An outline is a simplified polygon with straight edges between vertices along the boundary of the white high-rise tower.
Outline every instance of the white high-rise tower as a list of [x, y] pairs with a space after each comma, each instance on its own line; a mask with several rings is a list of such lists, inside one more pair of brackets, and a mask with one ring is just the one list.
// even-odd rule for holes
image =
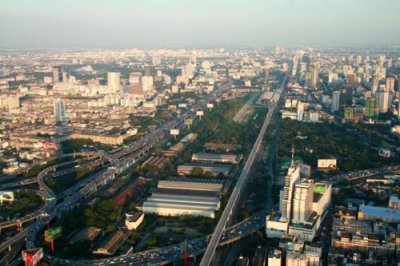
[[58, 122], [63, 122], [65, 119], [65, 106], [64, 101], [59, 98], [54, 102], [54, 109], [55, 121]]

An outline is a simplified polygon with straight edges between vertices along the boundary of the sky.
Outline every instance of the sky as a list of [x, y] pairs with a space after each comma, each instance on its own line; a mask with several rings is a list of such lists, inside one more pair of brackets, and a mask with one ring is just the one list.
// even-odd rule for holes
[[259, 47], [282, 45], [340, 46], [353, 45], [400, 45], [400, 0], [218, 0], [38, 0], [0, 0], [0, 48], [122, 48], [195, 47], [199, 48], [216, 47], [238, 47], [242, 46]]

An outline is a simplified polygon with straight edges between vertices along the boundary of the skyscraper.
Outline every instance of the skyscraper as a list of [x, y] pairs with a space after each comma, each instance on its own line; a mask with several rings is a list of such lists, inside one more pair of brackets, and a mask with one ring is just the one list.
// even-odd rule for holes
[[303, 121], [304, 117], [304, 103], [300, 102], [299, 102], [297, 108], [297, 120], [299, 121]]
[[61, 82], [62, 80], [62, 71], [61, 73], [60, 67], [53, 67], [53, 83]]
[[371, 90], [373, 95], [376, 95], [374, 94], [378, 91], [379, 85], [379, 80], [377, 76], [374, 76], [372, 79], [372, 85]]
[[379, 99], [379, 113], [384, 113], [388, 112], [389, 108], [389, 102], [390, 98], [389, 96], [389, 92], [381, 89], [378, 91]]
[[111, 93], [117, 93], [120, 89], [120, 73], [118, 72], [108, 72], [107, 75], [108, 87]]
[[142, 78], [143, 90], [145, 94], [148, 93], [152, 93], [154, 89], [154, 85], [153, 78], [152, 76], [143, 76]]
[[395, 90], [395, 81], [396, 81], [394, 77], [388, 77], [386, 80], [386, 91], [391, 92], [393, 93]]
[[57, 123], [62, 122], [65, 120], [65, 106], [64, 101], [59, 98], [54, 102], [54, 110], [55, 120]]
[[367, 98], [365, 102], [365, 113], [364, 111], [365, 118], [370, 119], [377, 119], [379, 115], [379, 102], [378, 98]]
[[340, 91], [334, 91], [332, 95], [332, 111], [334, 112], [338, 112], [340, 108]]
[[310, 179], [303, 179], [296, 183], [295, 185], [293, 201], [292, 223], [301, 224], [305, 224], [308, 220], [312, 212], [313, 198], [313, 181]]
[[315, 61], [314, 63], [311, 63], [310, 68], [310, 82], [311, 88], [316, 89], [318, 84], [318, 65]]
[[144, 93], [142, 81], [142, 76], [140, 72], [131, 72], [129, 75], [130, 92], [131, 94], [140, 95], [144, 95]]
[[300, 176], [300, 168], [294, 162], [294, 153], [292, 150], [292, 162], [288, 170], [287, 176], [285, 178], [285, 182], [283, 190], [281, 190], [280, 195], [281, 200], [280, 201], [280, 209], [282, 216], [281, 215], [281, 220], [290, 222], [291, 220], [293, 195], [295, 183], [299, 180]]

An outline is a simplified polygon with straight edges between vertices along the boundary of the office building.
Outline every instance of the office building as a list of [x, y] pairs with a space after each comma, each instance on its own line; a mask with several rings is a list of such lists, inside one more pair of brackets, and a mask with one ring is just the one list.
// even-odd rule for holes
[[375, 75], [372, 79], [372, 83], [371, 90], [373, 95], [375, 95], [378, 90], [379, 86], [379, 78], [376, 76]]
[[311, 88], [316, 89], [318, 85], [318, 81], [319, 77], [317, 76], [319, 75], [318, 68], [318, 63], [315, 62], [310, 65], [310, 84]]
[[379, 106], [379, 113], [384, 113], [388, 112], [389, 108], [389, 104], [390, 97], [389, 92], [382, 89], [381, 88], [378, 92]]
[[14, 109], [16, 109], [20, 107], [20, 97], [17, 95], [0, 95], [0, 109], [4, 108], [5, 109], [9, 110]]
[[292, 210], [293, 194], [294, 189], [295, 185], [300, 178], [300, 168], [296, 165], [295, 164], [293, 159], [292, 158], [292, 162], [288, 170], [288, 172], [285, 178], [285, 182], [283, 190], [281, 190], [280, 195], [280, 204], [281, 220], [284, 221], [290, 221], [291, 219]]
[[297, 106], [297, 120], [299, 121], [303, 121], [304, 117], [304, 103], [300, 102], [299, 102]]
[[393, 77], [388, 77], [386, 80], [386, 87], [385, 85], [386, 91], [393, 93], [395, 92], [395, 87], [396, 79]]
[[62, 73], [60, 67], [54, 67], [53, 70], [53, 83], [61, 82], [62, 80]]
[[304, 224], [308, 221], [311, 214], [313, 210], [313, 181], [310, 179], [303, 179], [296, 183], [295, 185], [293, 201], [293, 214], [292, 223], [299, 223]]
[[338, 112], [340, 108], [340, 96], [341, 92], [339, 91], [334, 91], [332, 95], [332, 111], [334, 112]]
[[364, 114], [366, 119], [378, 119], [379, 115], [379, 99], [377, 98], [367, 98], [365, 101], [365, 109]]
[[143, 91], [145, 94], [149, 94], [153, 93], [154, 89], [154, 84], [153, 77], [151, 76], [143, 76], [141, 80], [142, 81]]
[[62, 122], [65, 120], [65, 106], [64, 101], [59, 98], [54, 102], [54, 110], [55, 120], [57, 123]]
[[144, 93], [142, 81], [142, 76], [140, 72], [131, 72], [129, 75], [129, 79], [130, 93], [136, 95], [144, 95]]
[[107, 74], [108, 88], [111, 94], [112, 93], [116, 93], [120, 91], [120, 73], [118, 72], [108, 72]]
[[270, 238], [281, 238], [285, 235], [294, 236], [305, 241], [313, 241], [319, 228], [327, 213], [327, 210], [330, 204], [332, 188], [330, 184], [326, 183], [318, 183], [314, 184], [312, 180], [306, 179], [300, 179], [300, 175], [299, 166], [296, 166], [292, 157], [292, 162], [288, 170], [288, 174], [285, 178], [284, 188], [280, 191], [280, 207], [279, 212], [273, 212], [266, 217], [266, 235]]

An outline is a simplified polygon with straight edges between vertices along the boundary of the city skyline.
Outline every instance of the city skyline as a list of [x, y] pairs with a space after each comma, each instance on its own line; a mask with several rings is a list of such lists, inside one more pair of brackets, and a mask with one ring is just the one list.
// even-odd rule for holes
[[144, 2], [119, 0], [111, 2], [105, 1], [49, 1], [45, 0], [33, 1], [11, 1], [7, 0], [0, 3], [0, 30], [3, 34], [0, 48], [69, 48], [76, 47], [83, 48], [172, 47], [256, 47], [274, 45], [328, 45], [332, 46], [345, 45], [394, 45], [400, 42], [400, 37], [395, 34], [400, 22], [396, 15], [400, 9], [400, 2], [392, 0], [378, 1], [309, 1], [288, 0], [284, 1], [225, 1], [149, 1]]

